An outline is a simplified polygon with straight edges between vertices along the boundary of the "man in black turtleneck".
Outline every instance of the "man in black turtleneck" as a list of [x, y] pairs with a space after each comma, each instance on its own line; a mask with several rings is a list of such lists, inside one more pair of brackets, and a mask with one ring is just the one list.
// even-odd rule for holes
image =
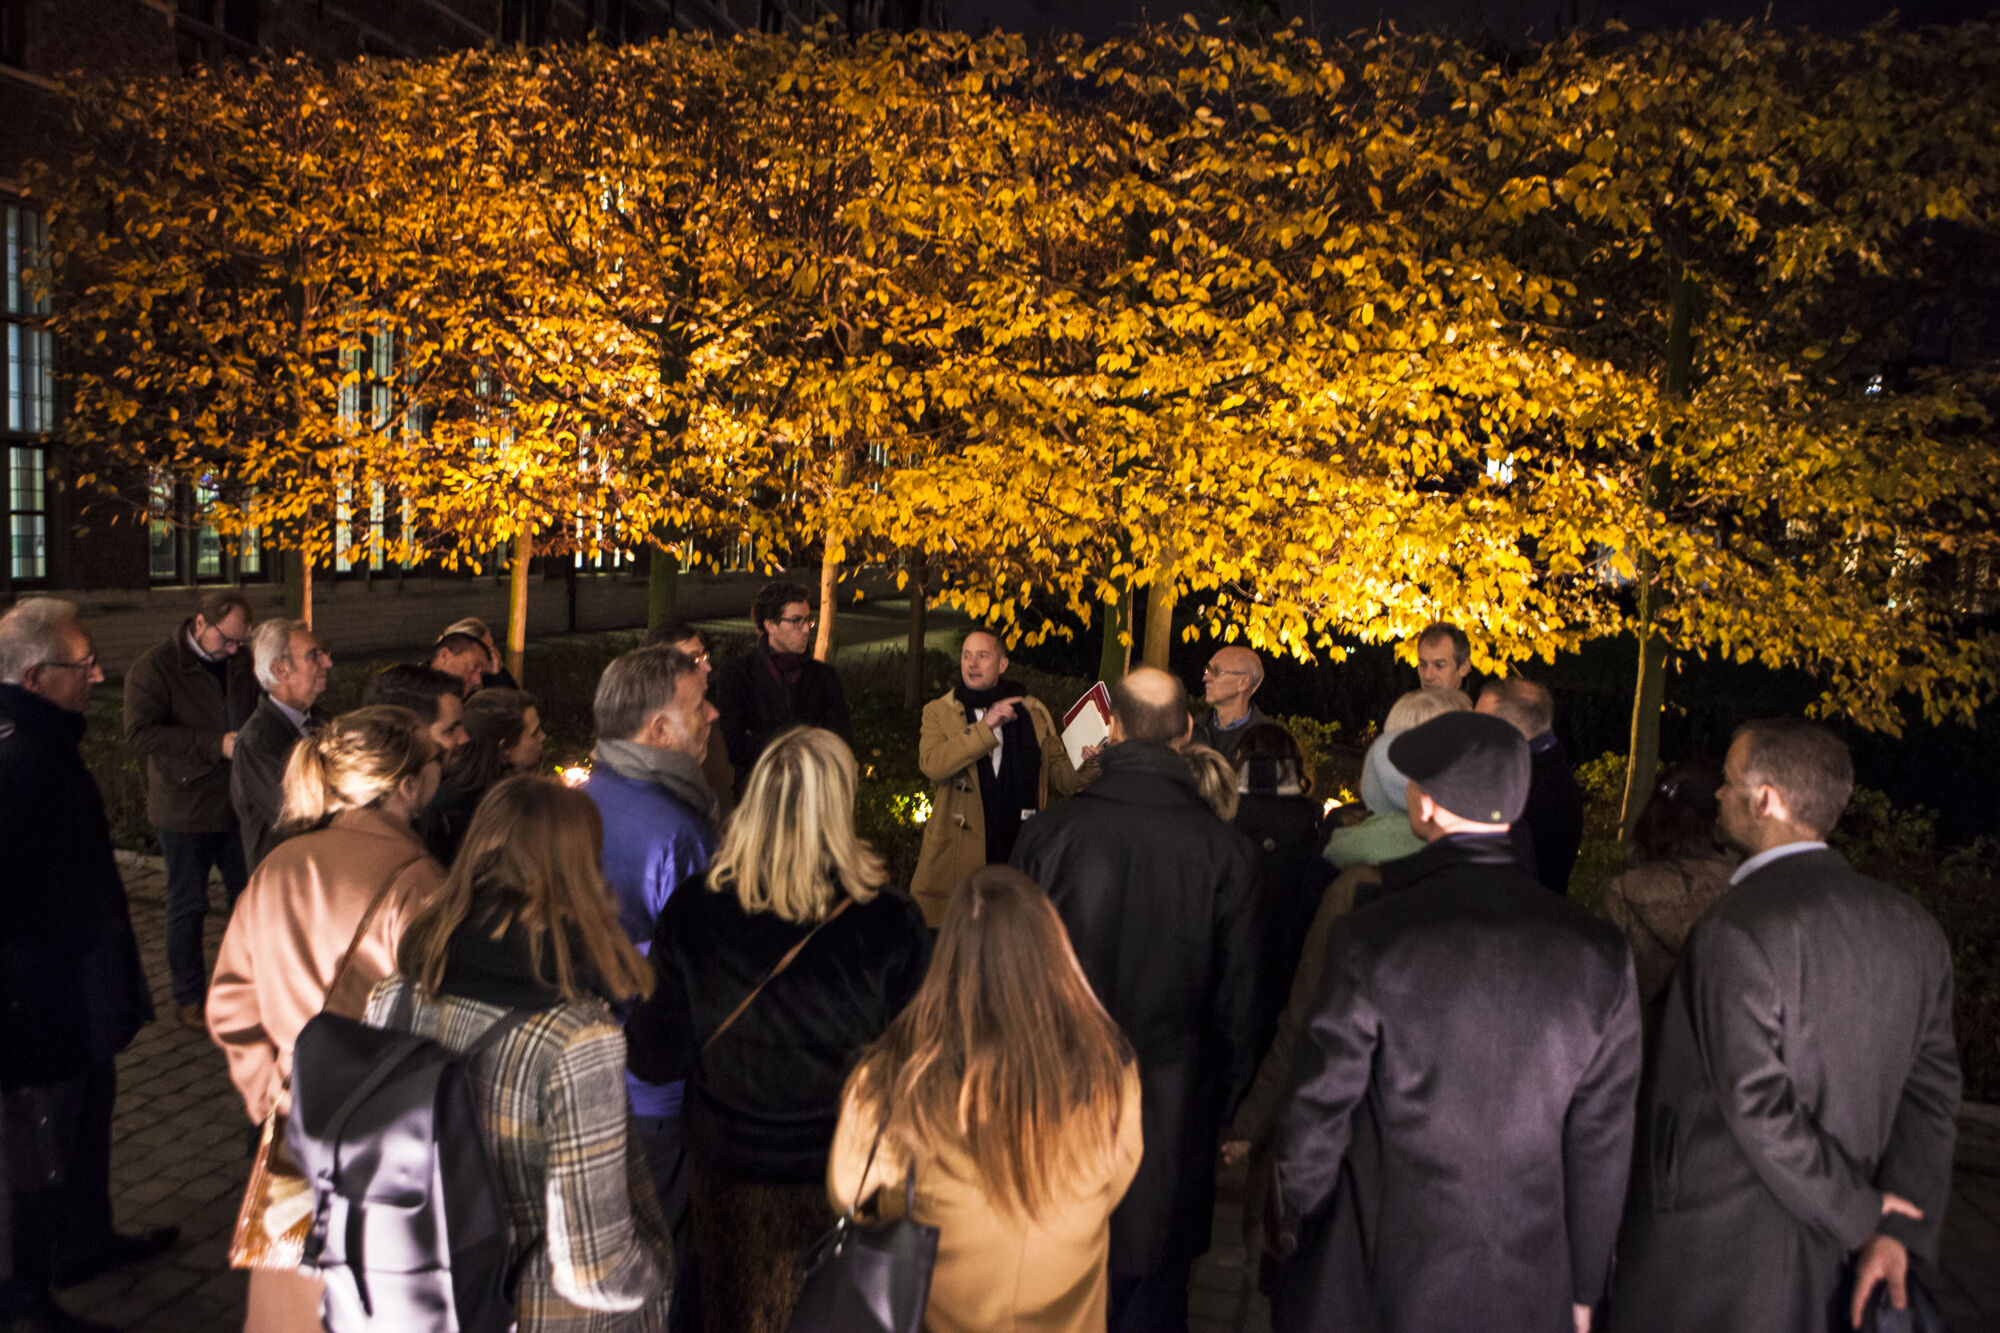
[[751, 615], [760, 637], [754, 650], [714, 673], [714, 697], [739, 796], [750, 770], [771, 738], [793, 726], [813, 726], [831, 730], [852, 744], [851, 722], [839, 678], [831, 667], [812, 658], [809, 650], [815, 621], [806, 588], [791, 581], [776, 581], [763, 586], [754, 600]]
[[1530, 748], [1517, 728], [1495, 716], [1455, 711], [1396, 736], [1387, 756], [1406, 777], [1411, 828], [1427, 846], [1382, 866], [1382, 892], [1336, 923], [1325, 944], [1324, 973], [1297, 1049], [1293, 1097], [1280, 1122], [1275, 1148], [1283, 1211], [1297, 1225], [1272, 1228], [1271, 1249], [1286, 1259], [1272, 1297], [1272, 1328], [1564, 1328], [1586, 1333], [1606, 1286], [1630, 1161], [1640, 1060], [1639, 1008], [1628, 950], [1616, 929], [1547, 891], [1516, 861], [1508, 826], [1521, 815], [1530, 783]]
[[940, 925], [952, 892], [969, 874], [987, 864], [1006, 864], [1024, 820], [1046, 806], [1050, 795], [1070, 796], [1086, 781], [1071, 762], [1058, 727], [1045, 706], [1004, 675], [1009, 665], [1003, 642], [992, 632], [975, 628], [962, 641], [960, 682], [924, 709], [918, 758], [925, 775], [937, 784], [911, 891], [932, 929]]

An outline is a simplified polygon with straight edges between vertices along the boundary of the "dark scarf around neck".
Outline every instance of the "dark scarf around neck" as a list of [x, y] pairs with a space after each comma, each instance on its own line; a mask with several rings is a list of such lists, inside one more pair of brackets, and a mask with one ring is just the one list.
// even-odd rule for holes
[[[557, 986], [553, 953], [545, 948], [537, 969], [525, 930], [517, 920], [498, 939], [492, 938], [496, 917], [491, 908], [470, 917], [455, 929], [447, 945], [446, 965], [439, 987], [440, 993], [513, 1009], [544, 1010], [565, 1002]], [[577, 989], [584, 994], [603, 994], [605, 988], [575, 930], [571, 930], [568, 943]]]
[[[1014, 718], [998, 731], [1002, 742], [1000, 771], [996, 774], [989, 756], [982, 756], [976, 765], [984, 819], [988, 863], [1005, 863], [1009, 858], [1021, 825], [1022, 811], [1038, 809], [1040, 790], [1040, 747], [1032, 719], [1025, 707], [1017, 709]], [[973, 690], [959, 682], [953, 689], [968, 722], [976, 721], [975, 713], [1007, 699], [1026, 699], [1026, 690], [1018, 683], [1004, 678], [985, 690]]]

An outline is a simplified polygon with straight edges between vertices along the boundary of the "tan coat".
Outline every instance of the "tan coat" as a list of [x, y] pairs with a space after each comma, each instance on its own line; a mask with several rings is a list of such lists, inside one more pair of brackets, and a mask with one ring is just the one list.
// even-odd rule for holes
[[[925, 775], [937, 784], [925, 830], [919, 861], [911, 883], [912, 894], [932, 929], [940, 926], [951, 893], [968, 875], [986, 864], [984, 814], [975, 764], [988, 758], [999, 741], [986, 722], [967, 723], [962, 706], [951, 690], [925, 707], [921, 722], [919, 765]], [[1088, 784], [1069, 759], [1061, 734], [1046, 706], [1028, 696], [1021, 700], [1033, 723], [1042, 753], [1036, 809], [1046, 809], [1052, 789], [1057, 796], [1072, 795]]]
[[[1135, 1176], [1142, 1151], [1140, 1083], [1136, 1061], [1124, 1074], [1116, 1149], [1100, 1178], [1078, 1181], [1033, 1224], [993, 1202], [976, 1183], [969, 1159], [953, 1149], [937, 1160], [917, 1163], [915, 1217], [940, 1229], [938, 1254], [924, 1325], [928, 1333], [1104, 1333], [1107, 1319], [1109, 1218]], [[828, 1195], [838, 1211], [882, 1188], [883, 1216], [901, 1216], [907, 1160], [885, 1141], [865, 1179], [860, 1179], [879, 1123], [875, 1105], [850, 1096], [844, 1104], [828, 1167]]]
[[327, 828], [296, 836], [276, 846], [258, 867], [234, 909], [221, 946], [206, 1005], [210, 1035], [228, 1056], [231, 1078], [253, 1123], [264, 1119], [289, 1073], [292, 1048], [301, 1027], [318, 1013], [370, 901], [387, 885], [388, 895], [377, 912], [337, 993], [324, 1001], [329, 1011], [360, 1019], [372, 986], [394, 971], [394, 949], [408, 920], [442, 881], [444, 872], [408, 826], [372, 809], [338, 813]]

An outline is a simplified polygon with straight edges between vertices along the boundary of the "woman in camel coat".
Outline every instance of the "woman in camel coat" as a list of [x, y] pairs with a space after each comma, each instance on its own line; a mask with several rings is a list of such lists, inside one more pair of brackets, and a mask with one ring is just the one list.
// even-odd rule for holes
[[1132, 1182], [1142, 1151], [1139, 1075], [1133, 1051], [1090, 990], [1048, 896], [1030, 879], [1007, 866], [978, 870], [950, 900], [931, 972], [908, 1008], [864, 1054], [848, 1082], [828, 1171], [828, 1196], [838, 1210], [875, 1199], [884, 1217], [903, 1214], [906, 1174], [914, 1170], [916, 1219], [941, 1231], [924, 1326], [933, 1333], [1103, 1333], [1107, 1321], [1109, 1217]]
[[[395, 948], [404, 926], [442, 881], [444, 875], [411, 825], [430, 800], [439, 780], [438, 751], [415, 714], [395, 707], [368, 707], [342, 715], [296, 746], [286, 770], [282, 824], [308, 830], [281, 843], [261, 862], [233, 911], [218, 957], [205, 1011], [211, 1035], [229, 1059], [230, 1076], [254, 1125], [285, 1100], [296, 1034], [320, 1009], [360, 1019], [373, 986], [395, 970]], [[245, 1333], [276, 1333], [319, 1329], [320, 1282], [302, 1274], [257, 1270], [251, 1276]]]

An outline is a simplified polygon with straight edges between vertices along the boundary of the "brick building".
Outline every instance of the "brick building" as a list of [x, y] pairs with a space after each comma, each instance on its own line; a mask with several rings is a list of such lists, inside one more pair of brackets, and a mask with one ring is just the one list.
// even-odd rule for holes
[[[42, 321], [46, 312], [24, 279], [47, 230], [24, 182], [26, 164], [63, 152], [62, 81], [74, 77], [171, 74], [207, 62], [248, 58], [260, 52], [301, 52], [317, 58], [418, 57], [479, 45], [641, 41], [673, 31], [777, 31], [830, 15], [856, 28], [906, 27], [943, 17], [939, 0], [301, 0], [0, 0], [0, 199], [5, 285], [0, 315], [6, 346], [6, 392], [0, 435], [7, 505], [0, 531], [0, 606], [24, 593], [59, 592], [85, 605], [107, 668], [115, 673], [182, 618], [205, 585], [242, 584], [264, 614], [299, 600], [284, 559], [249, 542], [237, 550], [201, 524], [201, 494], [188, 478], [154, 477], [140, 505], [117, 506], [65, 486], [65, 461], [55, 435], [60, 413], [60, 348]], [[349, 651], [424, 642], [443, 624], [469, 613], [505, 621], [504, 571], [476, 575], [397, 566], [365, 555], [314, 579], [315, 619], [330, 643]], [[529, 597], [532, 632], [613, 627], [644, 623], [647, 557], [612, 554], [588, 562], [572, 556], [541, 560]], [[691, 614], [741, 613], [755, 576], [746, 571], [683, 580], [682, 608]]]

